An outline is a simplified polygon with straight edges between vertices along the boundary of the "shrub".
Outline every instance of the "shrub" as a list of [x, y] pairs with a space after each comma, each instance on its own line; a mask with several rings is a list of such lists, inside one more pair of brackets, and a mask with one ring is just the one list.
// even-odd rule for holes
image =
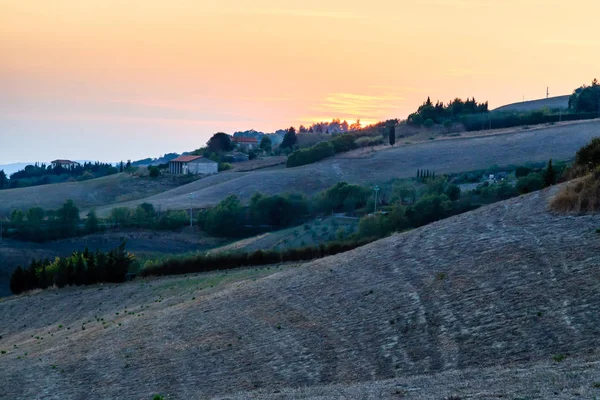
[[430, 118], [429, 118], [425, 120], [423, 124], [425, 126], [423, 127], [429, 128], [433, 127], [434, 123], [434, 121]]
[[550, 201], [550, 209], [557, 212], [582, 214], [585, 213], [594, 213], [600, 211], [600, 172], [597, 172], [592, 175], [569, 183]]
[[229, 170], [233, 167], [232, 166], [230, 163], [224, 162], [219, 162], [218, 166], [218, 170], [219, 172]]
[[519, 178], [524, 177], [528, 175], [532, 172], [532, 169], [527, 167], [521, 166], [520, 166], [516, 168], [515, 173], [516, 178]]
[[364, 136], [357, 139], [356, 139], [355, 143], [360, 147], [367, 147], [379, 145], [384, 143], [385, 141], [384, 137], [382, 136]]
[[584, 146], [577, 151], [576, 156], [575, 165], [586, 168], [589, 171], [594, 169], [600, 165], [600, 137], [592, 139], [590, 143]]
[[331, 142], [333, 146], [335, 153], [340, 153], [349, 151], [358, 148], [358, 146], [354, 139], [354, 137], [350, 135], [341, 135], [334, 138]]
[[333, 145], [329, 142], [322, 142], [310, 148], [306, 149], [302, 149], [294, 151], [288, 158], [286, 163], [286, 167], [290, 168], [310, 164], [316, 162], [328, 157], [333, 156], [335, 152]]
[[517, 182], [516, 187], [520, 194], [524, 194], [529, 193], [540, 190], [544, 187], [544, 183], [542, 178], [539, 174], [533, 173], [535, 174], [530, 174], [525, 177], [520, 178]]
[[149, 176], [152, 178], [156, 178], [160, 176], [161, 175], [160, 170], [158, 167], [154, 166], [149, 166], [148, 168]]

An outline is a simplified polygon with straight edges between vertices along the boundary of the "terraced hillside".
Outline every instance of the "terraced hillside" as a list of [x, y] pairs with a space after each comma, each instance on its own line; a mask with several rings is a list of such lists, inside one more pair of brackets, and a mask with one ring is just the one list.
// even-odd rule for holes
[[379, 241], [353, 251], [295, 267], [254, 270], [174, 278], [44, 292], [4, 299], [0, 305], [0, 386], [5, 397], [13, 399], [50, 398], [150, 398], [152, 393], [168, 394], [170, 399], [206, 398], [216, 396], [244, 398], [281, 397], [438, 399], [452, 394], [468, 398], [592, 398], [598, 394], [600, 378], [600, 242], [596, 230], [600, 225], [600, 216], [556, 216], [546, 211], [547, 200], [557, 188], [502, 202]]
[[[342, 181], [367, 184], [381, 182], [396, 178], [414, 177], [418, 168], [425, 168], [441, 173], [459, 172], [487, 168], [493, 164], [504, 165], [546, 161], [551, 158], [555, 160], [571, 159], [579, 148], [600, 134], [600, 121], [595, 120], [583, 123], [567, 124], [528, 130], [520, 130], [516, 133], [452, 139], [413, 144], [365, 154], [358, 157], [352, 154], [343, 154], [337, 157], [302, 167], [216, 175], [143, 200], [166, 209], [189, 208], [190, 204], [189, 194], [193, 193], [193, 207], [205, 207], [216, 203], [232, 193], [246, 200], [257, 191], [269, 194], [296, 191], [312, 194]], [[98, 208], [99, 214], [106, 215], [113, 206]], [[139, 200], [123, 204], [134, 207], [143, 201]]]

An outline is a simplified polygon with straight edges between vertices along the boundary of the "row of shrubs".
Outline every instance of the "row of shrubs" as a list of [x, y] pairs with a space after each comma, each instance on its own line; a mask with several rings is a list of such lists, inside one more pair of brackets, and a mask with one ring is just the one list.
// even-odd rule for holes
[[52, 286], [63, 287], [67, 285], [88, 285], [103, 282], [119, 283], [124, 281], [130, 266], [134, 261], [134, 256], [125, 250], [125, 241], [120, 246], [107, 252], [90, 252], [87, 248], [82, 252], [74, 252], [71, 256], [62, 258], [58, 257], [54, 260], [33, 260], [27, 268], [19, 266], [13, 271], [10, 280], [10, 289], [15, 294], [35, 289], [45, 289]]
[[509, 128], [519, 126], [553, 123], [561, 121], [569, 121], [593, 119], [599, 117], [598, 112], [578, 113], [550, 114], [541, 111], [535, 111], [524, 113], [492, 113], [463, 116], [460, 120], [467, 131], [476, 131], [490, 128], [490, 121], [492, 129]]
[[286, 167], [295, 167], [310, 164], [332, 156], [335, 154], [349, 151], [359, 147], [354, 136], [350, 135], [340, 135], [329, 141], [319, 143], [307, 149], [300, 149], [295, 151], [289, 155], [286, 163]]
[[185, 259], [171, 259], [155, 265], [148, 266], [141, 271], [140, 276], [153, 276], [172, 275], [225, 270], [248, 266], [257, 266], [282, 263], [284, 262], [305, 261], [333, 255], [351, 250], [376, 240], [376, 238], [365, 238], [359, 240], [331, 242], [317, 246], [290, 249], [282, 251], [268, 250], [259, 250], [252, 252], [205, 254]]

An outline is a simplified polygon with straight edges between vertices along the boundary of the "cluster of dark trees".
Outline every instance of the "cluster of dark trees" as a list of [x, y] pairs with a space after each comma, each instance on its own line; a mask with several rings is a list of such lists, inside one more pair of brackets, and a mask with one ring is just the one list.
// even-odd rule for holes
[[62, 239], [96, 233], [112, 228], [134, 228], [154, 230], [177, 230], [189, 225], [190, 218], [186, 211], [172, 210], [160, 213], [155, 210], [153, 205], [148, 203], [142, 203], [135, 208], [119, 207], [112, 209], [110, 215], [106, 218], [99, 218], [93, 210], [88, 213], [86, 218], [82, 220], [79, 216], [79, 209], [72, 200], [68, 200], [62, 207], [56, 210], [47, 210], [37, 207], [33, 207], [25, 211], [19, 209], [13, 210], [8, 221], [2, 223], [3, 236], [18, 240], [40, 242]]
[[353, 136], [347, 134], [334, 137], [332, 140], [321, 142], [307, 149], [299, 149], [292, 152], [288, 157], [286, 163], [286, 167], [295, 167], [310, 164], [332, 156], [336, 154], [346, 152], [355, 149], [359, 147], [354, 136]]
[[19, 266], [13, 271], [10, 280], [10, 289], [15, 294], [39, 288], [44, 289], [52, 286], [63, 287], [69, 285], [88, 285], [103, 282], [119, 283], [124, 281], [131, 265], [136, 258], [125, 250], [125, 241], [120, 246], [107, 252], [90, 252], [87, 248], [82, 252], [74, 252], [70, 257], [58, 258], [52, 261], [48, 260], [33, 260], [27, 268]]
[[72, 178], [80, 180], [85, 180], [118, 173], [118, 169], [110, 164], [97, 162], [93, 163], [88, 162], [67, 168], [60, 165], [52, 166], [44, 163], [31, 165], [26, 166], [23, 170], [18, 171], [10, 175], [10, 179], [8, 180], [4, 171], [0, 171], [0, 189], [33, 186], [62, 182]]
[[417, 172], [417, 179], [420, 181], [424, 182], [430, 179], [435, 179], [435, 171], [433, 171], [426, 169], [418, 169]]
[[229, 196], [214, 207], [202, 211], [198, 217], [198, 225], [205, 231], [213, 236], [226, 237], [246, 237], [267, 231], [280, 229], [298, 224], [310, 217], [309, 202], [303, 195], [295, 193], [291, 194], [267, 196], [256, 192], [247, 206], [242, 205], [238, 197], [234, 195]]
[[569, 100], [569, 109], [579, 113], [596, 113], [600, 114], [600, 85], [597, 79], [594, 79], [590, 86], [584, 85], [576, 89], [570, 97]]
[[431, 127], [434, 124], [442, 124], [448, 121], [455, 121], [459, 120], [461, 116], [472, 114], [480, 114], [489, 112], [488, 106], [488, 102], [482, 103], [478, 103], [475, 98], [463, 100], [459, 98], [454, 99], [446, 105], [442, 102], [438, 101], [433, 105], [429, 96], [426, 101], [420, 106], [416, 112], [409, 115], [406, 122], [411, 125]]
[[91, 233], [98, 227], [98, 221], [94, 214], [88, 215], [88, 219], [85, 226], [81, 227], [80, 223], [79, 210], [72, 200], [67, 200], [62, 207], [56, 210], [45, 210], [39, 207], [32, 207], [25, 211], [19, 209], [13, 210], [8, 221], [3, 224], [3, 236], [26, 241], [42, 242], [46, 241], [72, 237], [82, 233], [82, 232]]

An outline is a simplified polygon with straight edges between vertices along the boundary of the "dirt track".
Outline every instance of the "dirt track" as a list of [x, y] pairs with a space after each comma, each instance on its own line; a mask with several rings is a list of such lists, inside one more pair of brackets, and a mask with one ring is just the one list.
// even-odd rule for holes
[[[561, 389], [551, 398], [591, 398], [598, 391], [592, 384], [600, 381], [600, 270], [600, 243], [596, 229], [600, 224], [600, 216], [556, 216], [546, 212], [548, 190], [486, 207], [382, 240], [358, 249], [263, 277], [253, 277], [211, 289], [201, 276], [130, 283], [101, 290], [97, 287], [64, 290], [6, 299], [0, 303], [0, 348], [9, 352], [0, 357], [0, 385], [8, 399], [45, 398], [149, 398], [153, 392], [169, 394], [171, 399], [203, 398], [242, 392], [245, 399], [255, 390], [294, 397], [294, 387], [316, 387], [305, 391], [313, 396], [363, 398], [362, 393], [372, 397], [395, 397], [387, 389], [398, 382], [406, 398], [438, 398], [445, 385], [465, 398], [548, 398], [546, 387]], [[553, 356], [566, 355], [564, 373], [555, 373]], [[425, 384], [415, 376], [426, 376], [432, 386]], [[524, 385], [523, 374], [531, 379]]]

